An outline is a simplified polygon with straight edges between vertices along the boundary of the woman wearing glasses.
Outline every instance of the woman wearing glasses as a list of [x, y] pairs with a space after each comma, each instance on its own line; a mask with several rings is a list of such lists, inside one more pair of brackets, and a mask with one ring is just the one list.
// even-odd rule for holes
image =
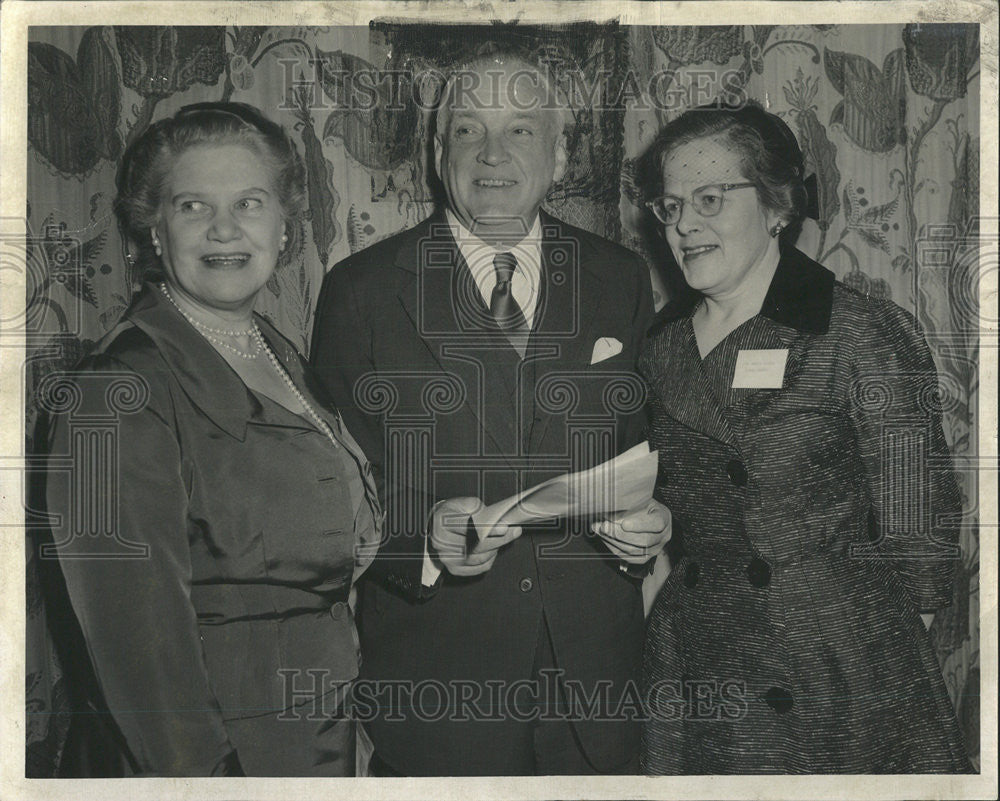
[[894, 304], [855, 293], [793, 246], [807, 205], [802, 154], [791, 131], [779, 118], [754, 105], [734, 109], [715, 107], [689, 110], [664, 128], [648, 153], [649, 173], [663, 180], [651, 206], [688, 288], [661, 312], [639, 365], [650, 385], [650, 440], [661, 456], [656, 497], [674, 512], [674, 567], [651, 612], [644, 666], [649, 715], [641, 754], [645, 772], [670, 774], [962, 772], [971, 769], [926, 628], [935, 609], [950, 603], [961, 503], [941, 425], [935, 367], [913, 317]]
[[[51, 397], [70, 400], [52, 422], [52, 454], [65, 455], [106, 429], [109, 412], [116, 422], [111, 447], [118, 461], [78, 464], [79, 473], [52, 472], [48, 488], [49, 505], [76, 535], [59, 542], [60, 563], [100, 689], [99, 709], [110, 713], [123, 744], [124, 771], [147, 775], [188, 776], [261, 775], [321, 776], [354, 775], [357, 733], [346, 702], [360, 660], [349, 600], [353, 582], [374, 556], [382, 520], [368, 463], [290, 342], [253, 311], [255, 300], [286, 251], [305, 202], [304, 169], [293, 143], [283, 129], [246, 104], [215, 103], [190, 106], [150, 126], [125, 153], [118, 177], [117, 213], [131, 251], [150, 280], [120, 321]], [[114, 539], [90, 528], [99, 502], [111, 510]], [[106, 423], [91, 434], [88, 420]]]

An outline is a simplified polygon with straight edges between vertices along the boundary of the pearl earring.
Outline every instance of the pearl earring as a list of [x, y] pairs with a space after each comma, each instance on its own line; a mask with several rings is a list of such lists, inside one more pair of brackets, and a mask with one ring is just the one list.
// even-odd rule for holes
[[777, 237], [785, 227], [785, 222], [779, 221], [770, 229], [769, 233], [772, 238]]
[[162, 250], [160, 242], [155, 232], [152, 232], [152, 244], [155, 252], [157, 256], [162, 256]]
[[288, 239], [287, 233], [283, 233], [280, 240], [279, 252], [283, 251], [287, 243]]

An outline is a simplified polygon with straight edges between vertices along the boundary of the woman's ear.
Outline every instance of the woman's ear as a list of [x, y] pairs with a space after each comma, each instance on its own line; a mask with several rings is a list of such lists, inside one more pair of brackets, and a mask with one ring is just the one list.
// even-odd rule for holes
[[771, 237], [775, 237], [786, 227], [788, 226], [789, 222], [786, 216], [778, 211], [765, 209], [765, 222], [766, 228]]

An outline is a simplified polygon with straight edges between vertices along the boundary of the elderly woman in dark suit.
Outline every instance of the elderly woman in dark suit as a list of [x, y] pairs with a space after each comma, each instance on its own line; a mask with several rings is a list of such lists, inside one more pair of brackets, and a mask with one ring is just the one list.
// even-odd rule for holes
[[[56, 413], [50, 442], [53, 459], [71, 455], [74, 469], [50, 473], [48, 504], [64, 521], [55, 547], [104, 702], [122, 736], [130, 771], [148, 775], [354, 775], [357, 730], [347, 711], [347, 697], [360, 660], [350, 603], [353, 582], [374, 556], [382, 519], [367, 461], [291, 343], [253, 311], [255, 299], [273, 273], [304, 202], [304, 168], [288, 135], [251, 106], [221, 103], [192, 106], [152, 125], [126, 152], [119, 174], [118, 214], [131, 246], [160, 277], [139, 294], [123, 317], [72, 374], [42, 388]], [[88, 447], [97, 437], [110, 437], [103, 453]]]
[[716, 107], [690, 110], [664, 127], [646, 158], [662, 185], [649, 205], [659, 220], [688, 289], [662, 311], [639, 364], [650, 385], [651, 443], [660, 453], [656, 498], [672, 509], [679, 558], [652, 608], [645, 654], [645, 680], [650, 706], [641, 755], [645, 772], [674, 774], [961, 772], [970, 767], [922, 616], [949, 603], [961, 504], [936, 401], [936, 370], [913, 317], [894, 304], [853, 292], [793, 246], [806, 206], [802, 155], [791, 131], [779, 118], [752, 105], [737, 109]]

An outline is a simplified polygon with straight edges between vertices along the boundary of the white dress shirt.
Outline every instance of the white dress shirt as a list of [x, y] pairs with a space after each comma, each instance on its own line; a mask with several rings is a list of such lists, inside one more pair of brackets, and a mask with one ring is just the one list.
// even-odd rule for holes
[[[541, 278], [542, 233], [540, 219], [537, 215], [527, 235], [519, 242], [501, 247], [485, 242], [463, 226], [450, 210], [446, 210], [446, 217], [459, 250], [471, 273], [488, 309], [497, 278], [493, 260], [498, 253], [512, 253], [517, 261], [517, 267], [511, 278], [511, 291], [530, 327], [534, 328]], [[421, 580], [424, 586], [433, 586], [442, 572], [431, 557], [425, 539], [425, 552]], [[432, 521], [438, 505], [434, 509], [428, 522]]]
[[466, 262], [488, 309], [497, 278], [493, 260], [498, 253], [512, 253], [518, 265], [511, 278], [511, 292], [530, 327], [534, 329], [534, 317], [538, 304], [541, 276], [542, 234], [540, 220], [537, 215], [529, 232], [520, 242], [500, 247], [482, 240], [463, 226], [451, 211], [447, 209], [446, 217], [461, 254]]

